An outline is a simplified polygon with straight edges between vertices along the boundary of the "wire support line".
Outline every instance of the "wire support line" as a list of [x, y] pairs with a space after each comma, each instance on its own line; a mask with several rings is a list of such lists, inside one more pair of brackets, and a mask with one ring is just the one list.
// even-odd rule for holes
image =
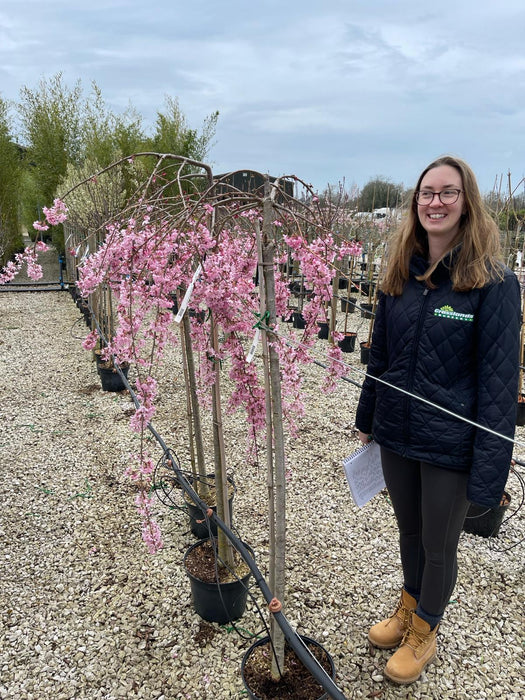
[[[376, 377], [364, 370], [335, 358], [332, 361], [342, 366], [380, 383], [399, 392], [434, 408], [455, 418], [471, 425], [476, 428], [492, 434], [504, 440], [508, 441], [525, 449], [525, 443], [502, 434], [484, 425], [470, 419], [414, 393], [397, 386], [379, 377]], [[290, 341], [290, 338], [281, 334], [277, 331], [262, 323], [261, 329], [272, 334], [285, 342], [288, 346], [305, 350], [308, 352], [312, 351], [310, 347], [299, 342]], [[312, 360], [315, 364], [325, 368], [328, 366], [316, 360]], [[347, 378], [345, 380], [361, 388], [362, 385], [352, 381]]]

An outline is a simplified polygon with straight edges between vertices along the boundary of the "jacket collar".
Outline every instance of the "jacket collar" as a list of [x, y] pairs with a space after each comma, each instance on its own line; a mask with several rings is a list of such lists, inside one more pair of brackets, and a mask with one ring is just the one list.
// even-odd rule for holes
[[[450, 279], [450, 272], [454, 264], [462, 244], [460, 244], [447, 253], [444, 258], [440, 260], [431, 277], [432, 283], [438, 285], [449, 279]], [[415, 255], [410, 259], [409, 272], [411, 277], [416, 277], [425, 274], [429, 266], [429, 262], [420, 255]]]

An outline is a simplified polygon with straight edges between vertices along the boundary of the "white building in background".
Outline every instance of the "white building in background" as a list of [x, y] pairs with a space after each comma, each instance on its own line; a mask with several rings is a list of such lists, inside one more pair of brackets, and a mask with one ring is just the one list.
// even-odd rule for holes
[[371, 212], [366, 211], [364, 212], [354, 212], [351, 217], [355, 219], [368, 220], [375, 220], [388, 218], [395, 219], [399, 218], [400, 214], [395, 208], [384, 207], [375, 209]]

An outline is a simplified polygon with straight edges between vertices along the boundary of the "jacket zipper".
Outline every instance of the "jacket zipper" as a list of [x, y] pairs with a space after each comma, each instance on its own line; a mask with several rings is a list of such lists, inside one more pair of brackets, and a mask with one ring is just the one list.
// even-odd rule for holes
[[[407, 391], [412, 392], [415, 372], [419, 350], [419, 342], [426, 313], [426, 309], [430, 297], [429, 293], [430, 289], [425, 287], [422, 294], [423, 298], [419, 312], [417, 322], [416, 329], [414, 334], [409, 372], [407, 384]], [[406, 445], [410, 444], [411, 439], [409, 425], [410, 425], [409, 416], [409, 408], [411, 400], [409, 396], [405, 396], [405, 408], [404, 423], [406, 427], [405, 436], [406, 434]]]

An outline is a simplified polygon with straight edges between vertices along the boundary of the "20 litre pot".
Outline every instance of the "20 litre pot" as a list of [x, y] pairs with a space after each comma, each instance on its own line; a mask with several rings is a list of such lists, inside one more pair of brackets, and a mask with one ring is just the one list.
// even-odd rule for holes
[[344, 352], [353, 352], [355, 348], [356, 339], [358, 334], [354, 332], [346, 332], [343, 339], [338, 342], [339, 348]]
[[319, 329], [318, 334], [318, 338], [321, 339], [328, 339], [329, 335], [329, 324], [326, 322], [318, 322]]
[[501, 503], [498, 507], [490, 508], [474, 504], [470, 504], [462, 530], [466, 532], [484, 537], [494, 537], [498, 535], [500, 527], [511, 501], [510, 495], [506, 492], [504, 492]]
[[[215, 558], [217, 549], [216, 540], [200, 540], [189, 547], [183, 559], [186, 572], [190, 580], [191, 594], [195, 612], [206, 621], [222, 624], [238, 619], [245, 613], [248, 593], [248, 583], [251, 573], [246, 565], [245, 570], [249, 571], [237, 579], [225, 582], [218, 582], [215, 577], [217, 563]], [[206, 548], [205, 556], [213, 558], [213, 563], [212, 567], [213, 573], [209, 580], [203, 580], [188, 569], [191, 554], [198, 548]], [[251, 555], [254, 551], [247, 547]]]
[[364, 341], [360, 343], [360, 355], [361, 363], [366, 364], [368, 364], [370, 352], [370, 345], [365, 341]]
[[[264, 637], [253, 644], [244, 655], [241, 666], [242, 679], [250, 700], [278, 700], [283, 697], [292, 698], [307, 698], [311, 700], [324, 700], [329, 697], [312, 675], [310, 671], [298, 660], [294, 652], [286, 644], [285, 651], [285, 672], [282, 679], [276, 683], [270, 677], [271, 648], [269, 637]], [[306, 636], [300, 637], [330, 677], [335, 680], [335, 668], [332, 658], [324, 648], [316, 641]]]
[[[103, 391], [112, 392], [118, 392], [123, 391], [126, 387], [121, 376], [114, 367], [105, 367], [101, 364], [98, 365], [98, 371], [100, 378]], [[121, 365], [120, 368], [125, 377], [127, 377], [129, 366], [127, 365]]]
[[341, 312], [348, 313], [354, 313], [356, 307], [357, 301], [357, 297], [349, 297], [347, 298], [341, 298], [340, 300]]
[[362, 303], [360, 309], [361, 307], [361, 317], [368, 319], [372, 319], [374, 315], [372, 311], [373, 308], [373, 304], [367, 303]]

